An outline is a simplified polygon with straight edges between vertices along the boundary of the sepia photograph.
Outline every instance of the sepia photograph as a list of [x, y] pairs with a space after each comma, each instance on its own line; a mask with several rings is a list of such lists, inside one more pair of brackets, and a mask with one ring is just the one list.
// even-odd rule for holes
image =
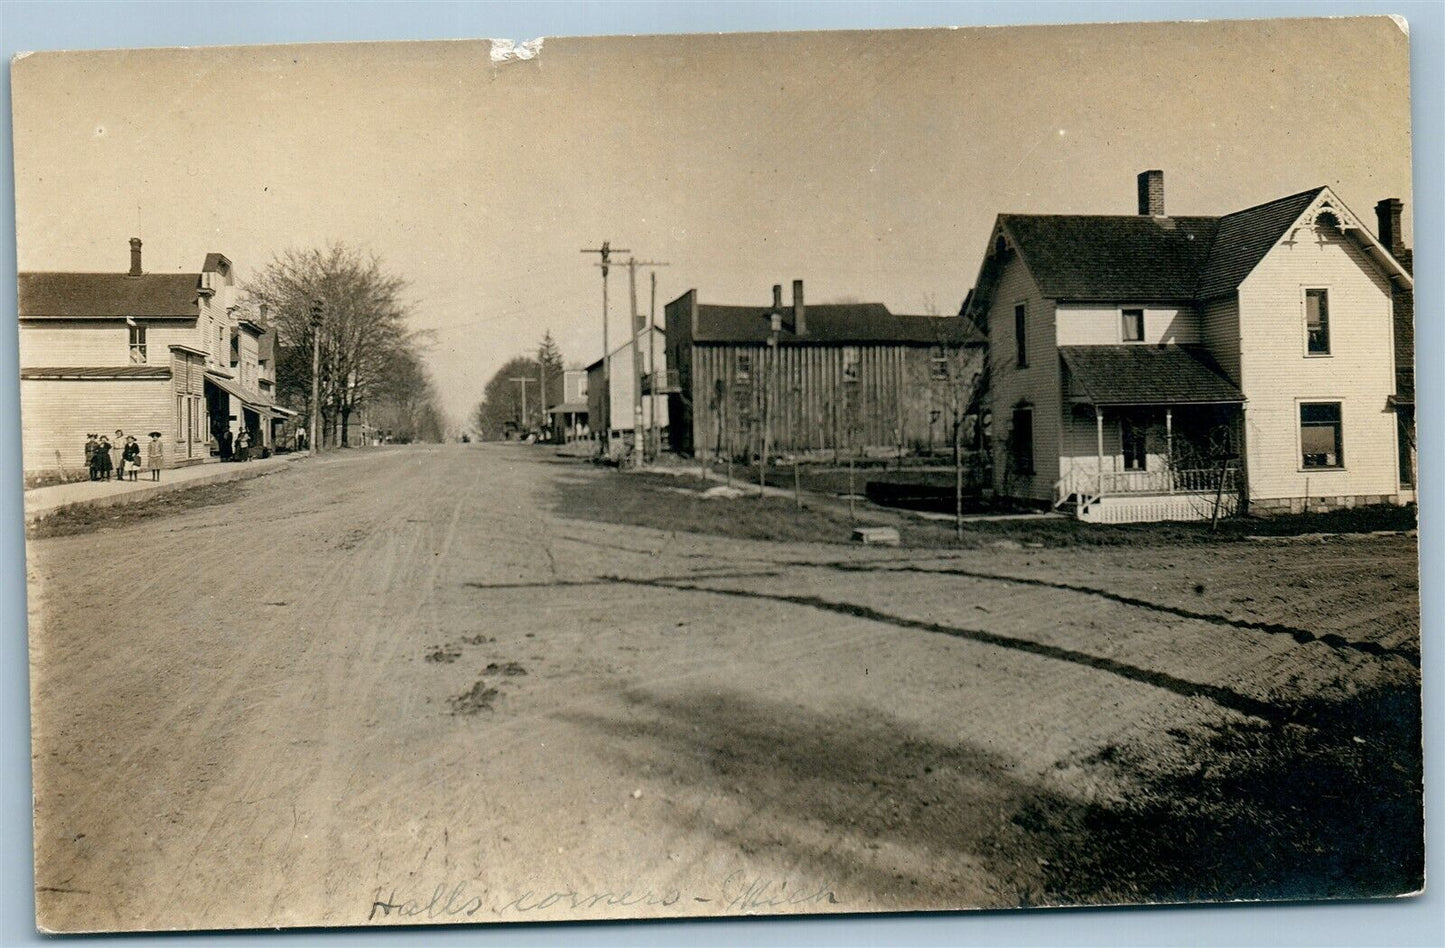
[[38, 51], [11, 60], [19, 394], [33, 809], [35, 926], [48, 934], [471, 925], [1414, 898], [1426, 887], [1409, 27], [1397, 16]]

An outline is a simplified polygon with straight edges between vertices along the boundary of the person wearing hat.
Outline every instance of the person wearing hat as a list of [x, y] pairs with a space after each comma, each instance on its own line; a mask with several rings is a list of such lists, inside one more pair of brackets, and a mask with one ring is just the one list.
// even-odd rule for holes
[[99, 444], [98, 437], [96, 433], [87, 433], [84, 450], [85, 464], [88, 469], [90, 480], [95, 481], [99, 479], [99, 473], [98, 460], [96, 456]]
[[129, 481], [137, 481], [140, 467], [140, 446], [135, 436], [126, 436], [124, 447], [122, 451], [122, 467], [123, 475], [128, 475]]
[[148, 467], [151, 473], [153, 481], [159, 481], [163, 457], [163, 449], [160, 439], [162, 434], [158, 431], [153, 431], [148, 434], [150, 439], [147, 448]]
[[111, 447], [108, 436], [101, 434], [95, 455], [95, 462], [93, 466], [97, 471], [98, 480], [110, 481], [113, 468], [113, 462], [111, 454]]

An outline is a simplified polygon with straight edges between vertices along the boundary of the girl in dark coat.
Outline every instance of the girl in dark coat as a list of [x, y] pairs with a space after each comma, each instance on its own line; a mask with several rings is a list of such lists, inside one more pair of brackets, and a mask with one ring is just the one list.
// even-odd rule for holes
[[100, 480], [110, 480], [113, 469], [113, 462], [111, 456], [111, 446], [107, 437], [101, 434], [95, 455]]
[[140, 446], [134, 436], [127, 436], [122, 454], [124, 470], [128, 474], [131, 481], [137, 481], [140, 464]]
[[90, 480], [94, 481], [99, 480], [99, 465], [97, 455], [99, 444], [97, 436], [93, 433], [87, 435], [87, 440], [84, 447], [86, 465], [89, 471]]

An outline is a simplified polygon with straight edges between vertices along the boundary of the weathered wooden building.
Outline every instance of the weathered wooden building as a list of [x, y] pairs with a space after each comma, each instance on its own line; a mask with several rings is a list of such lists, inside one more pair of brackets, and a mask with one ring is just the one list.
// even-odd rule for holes
[[670, 448], [687, 455], [757, 457], [766, 449], [769, 455], [820, 452], [890, 452], [941, 449], [952, 443], [953, 417], [965, 414], [984, 364], [984, 336], [958, 317], [897, 315], [880, 303], [805, 305], [802, 280], [794, 281], [792, 306], [782, 306], [781, 287], [774, 286], [774, 306], [705, 305], [694, 288], [665, 306], [667, 372], [657, 389], [669, 394]]

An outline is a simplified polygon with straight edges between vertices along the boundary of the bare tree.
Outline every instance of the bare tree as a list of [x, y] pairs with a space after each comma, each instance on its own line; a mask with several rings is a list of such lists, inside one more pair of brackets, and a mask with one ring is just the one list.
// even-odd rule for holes
[[[310, 408], [311, 346], [320, 345], [319, 399], [324, 428], [333, 444], [348, 444], [350, 416], [384, 385], [388, 370], [394, 368], [397, 353], [415, 350], [419, 339], [406, 328], [407, 309], [402, 297], [407, 282], [385, 271], [378, 258], [338, 242], [325, 248], [289, 249], [275, 257], [243, 290], [253, 304], [265, 304], [274, 318], [284, 365], [279, 384], [283, 398]], [[314, 302], [321, 303], [321, 322], [313, 328], [310, 311]]]

